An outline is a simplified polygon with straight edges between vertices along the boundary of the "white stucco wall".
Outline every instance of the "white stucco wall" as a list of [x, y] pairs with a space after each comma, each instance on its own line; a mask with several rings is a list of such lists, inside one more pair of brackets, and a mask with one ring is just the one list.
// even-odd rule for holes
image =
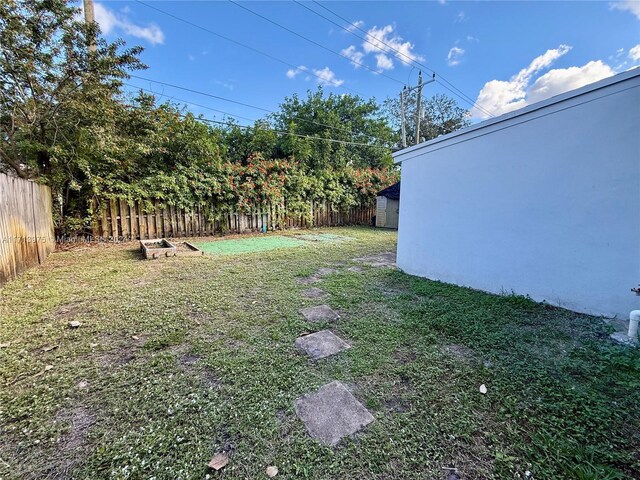
[[640, 308], [640, 299], [629, 290], [640, 283], [640, 75], [639, 71], [627, 73], [569, 93], [499, 119], [396, 153], [394, 158], [402, 163], [402, 183], [397, 265], [408, 273], [497, 293], [514, 292], [577, 311], [623, 317], [631, 310]]

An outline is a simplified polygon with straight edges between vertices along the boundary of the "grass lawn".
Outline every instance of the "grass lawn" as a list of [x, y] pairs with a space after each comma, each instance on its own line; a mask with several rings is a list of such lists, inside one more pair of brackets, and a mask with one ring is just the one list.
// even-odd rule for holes
[[[613, 345], [608, 339], [609, 327], [599, 319], [535, 303], [518, 296], [498, 296], [409, 276], [390, 268], [364, 266], [353, 259], [395, 249], [396, 233], [363, 228], [322, 230], [355, 239], [342, 242], [306, 242], [300, 247], [234, 255], [142, 260], [135, 243], [55, 252], [46, 263], [0, 289], [0, 479], [74, 478], [79, 479], [125, 478], [146, 479], [265, 478], [265, 467], [275, 464], [281, 470], [277, 478], [377, 479], [602, 479], [640, 478], [640, 352]], [[376, 418], [367, 428], [333, 448], [312, 441], [294, 411], [294, 399], [333, 380], [343, 382]], [[329, 327], [353, 348], [313, 364], [293, 347], [297, 335]], [[342, 314], [336, 324], [308, 324], [299, 313], [300, 308], [325, 303]], [[296, 281], [326, 266], [338, 269], [313, 285], [330, 293], [326, 299], [304, 299], [300, 294], [307, 287]], [[206, 465], [216, 452], [228, 452], [231, 462], [220, 472], [209, 471]], [[72, 319], [82, 323], [78, 330], [66, 327]], [[487, 385], [487, 395], [479, 393], [480, 384]], [[346, 270], [360, 264], [362, 272]]]

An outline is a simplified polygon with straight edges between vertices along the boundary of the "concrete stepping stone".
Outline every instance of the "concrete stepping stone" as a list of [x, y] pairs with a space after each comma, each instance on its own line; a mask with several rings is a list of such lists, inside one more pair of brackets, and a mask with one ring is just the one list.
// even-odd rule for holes
[[295, 346], [306, 353], [310, 357], [314, 360], [318, 360], [338, 353], [344, 350], [351, 348], [349, 344], [337, 336], [329, 330], [324, 330], [297, 338], [295, 342]]
[[318, 440], [323, 444], [333, 446], [337, 445], [343, 437], [352, 435], [373, 421], [374, 417], [347, 389], [343, 384], [337, 381], [333, 381], [313, 393], [302, 396], [295, 401], [295, 412], [305, 425], [310, 436]]
[[302, 292], [302, 295], [307, 298], [319, 298], [323, 297], [327, 295], [327, 293], [321, 289], [316, 287], [312, 287]]
[[312, 322], [330, 321], [334, 321], [340, 318], [337, 312], [336, 312], [327, 305], [318, 305], [320, 306], [308, 307], [300, 310], [300, 311], [306, 320]]

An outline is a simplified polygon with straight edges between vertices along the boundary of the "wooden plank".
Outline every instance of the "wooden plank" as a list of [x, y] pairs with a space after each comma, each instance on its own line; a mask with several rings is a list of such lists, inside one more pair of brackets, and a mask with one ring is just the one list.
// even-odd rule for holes
[[176, 207], [175, 206], [176, 224], [176, 229], [175, 236], [178, 237], [183, 236], [184, 228], [184, 223], [183, 218], [182, 211]]
[[55, 242], [52, 213], [51, 191], [49, 187], [37, 184], [31, 181], [0, 174], [0, 284], [15, 277], [28, 268], [43, 262], [48, 254], [55, 248]]
[[12, 178], [2, 174], [0, 177], [0, 226], [2, 238], [2, 247], [0, 259], [1, 268], [0, 273], [0, 281], [4, 282], [13, 278], [17, 275], [15, 266], [16, 264], [16, 252], [15, 248], [16, 242], [15, 233], [12, 227], [12, 214], [13, 210], [12, 199], [17, 193], [14, 189]]
[[133, 204], [128, 204], [129, 216], [129, 229], [132, 241], [138, 239], [138, 230], [137, 211], [135, 207], [135, 203]]
[[155, 211], [153, 207], [149, 207], [146, 212], [147, 224], [149, 239], [153, 239], [157, 238], [156, 232], [155, 219]]
[[129, 211], [128, 206], [125, 200], [119, 198], [119, 206], [120, 216], [121, 234], [125, 241], [131, 240], [129, 226], [130, 225], [128, 215], [129, 217]]
[[114, 241], [118, 241], [119, 236], [118, 221], [118, 216], [116, 200], [114, 199], [110, 199], [109, 204], [110, 208], [111, 228], [111, 235]]
[[108, 239], [109, 235], [108, 217], [107, 206], [106, 200], [103, 199], [99, 204], [99, 210], [101, 229], [101, 238], [104, 240]]
[[158, 238], [165, 238], [164, 227], [164, 208], [160, 205], [159, 205], [157, 201], [154, 201], [154, 206], [156, 213], [156, 222], [157, 232]]
[[90, 203], [91, 207], [92, 215], [92, 221], [91, 219], [92, 227], [92, 234], [93, 240], [99, 239], [100, 235], [100, 223], [98, 206], [97, 202], [95, 198], [93, 198]]
[[175, 207], [172, 205], [169, 206], [170, 224], [170, 232], [171, 230], [170, 236], [175, 238], [176, 234], [176, 226]]
[[148, 234], [147, 221], [146, 214], [144, 210], [144, 205], [142, 201], [138, 201], [137, 204], [138, 214], [138, 218], [140, 239], [149, 239]]

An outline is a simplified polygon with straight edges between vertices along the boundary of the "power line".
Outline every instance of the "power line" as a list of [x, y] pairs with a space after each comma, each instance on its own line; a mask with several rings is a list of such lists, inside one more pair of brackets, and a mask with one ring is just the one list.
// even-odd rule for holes
[[[251, 108], [275, 115], [278, 115], [278, 112], [253, 105], [237, 101], [205, 92], [161, 81], [130, 74], [130, 77], [186, 91], [197, 94], [206, 96]], [[304, 122], [344, 132], [352, 135], [359, 133], [346, 128], [334, 126], [313, 120], [302, 118], [298, 115], [294, 115], [290, 118]], [[256, 121], [244, 117], [208, 107], [203, 107], [216, 111], [247, 120]], [[369, 137], [373, 136], [360, 131], [360, 133]], [[192, 105], [203, 106], [194, 103]], [[189, 102], [185, 101], [185, 103], [193, 103]]]
[[[140, 4], [157, 11], [177, 20], [247, 49], [265, 56], [273, 60], [298, 70], [298, 67], [275, 56], [249, 46], [182, 18], [139, 0], [135, 0]], [[361, 65], [377, 74], [380, 74], [404, 86], [403, 82], [371, 68], [363, 64], [353, 61], [346, 56], [334, 51], [287, 28], [231, 0], [234, 4], [265, 20], [286, 30], [293, 34], [346, 59], [353, 63]], [[270, 110], [245, 103], [184, 87], [154, 80], [135, 75], [131, 75], [131, 77], [153, 82], [182, 90], [207, 96], [232, 103], [263, 111], [269, 113], [277, 113]], [[350, 130], [325, 124], [312, 120], [297, 118], [304, 122], [311, 123], [353, 134]], [[325, 78], [308, 70], [306, 72], [315, 76], [322, 81], [326, 81]], [[344, 88], [364, 97], [364, 95], [348, 87], [341, 85]], [[191, 103], [194, 105], [203, 107], [203, 106]], [[232, 115], [241, 118], [240, 116]]]
[[[177, 16], [166, 11], [139, 0], [135, 0], [136, 2], [186, 24], [199, 29], [217, 37], [257, 53], [296, 70], [300, 67], [268, 53], [245, 44], [226, 36], [220, 34], [214, 31], [185, 19]], [[305, 72], [316, 77], [324, 83], [329, 83], [334, 86], [343, 88], [360, 96], [364, 97], [365, 95], [347, 86], [328, 81], [325, 77], [316, 73], [311, 70], [305, 70]]]
[[[157, 95], [186, 104], [203, 108], [237, 118], [250, 121], [251, 122], [257, 122], [258, 120], [245, 117], [186, 100], [171, 96], [138, 86], [123, 82], [124, 85], [150, 93], [154, 95]], [[249, 129], [254, 128], [250, 125], [244, 125], [227, 122], [223, 122], [211, 119], [200, 119], [194, 115], [194, 118], [205, 121], [205, 123], [215, 123], [227, 126], [232, 126], [243, 129]], [[328, 140], [332, 142], [346, 142], [336, 139], [327, 139], [320, 137], [307, 136], [291, 132], [279, 131], [271, 128], [269, 129], [276, 133], [290, 135], [304, 138]], [[365, 145], [366, 146], [380, 148], [388, 148], [380, 145], [373, 145], [354, 142], [348, 142], [351, 144], [361, 146]], [[436, 127], [445, 132], [445, 134], [455, 131], [442, 125], [436, 125]], [[183, 114], [179, 114], [183, 118], [187, 117]], [[128, 106], [133, 108], [132, 104]], [[307, 121], [309, 120], [299, 119], [302, 120]]]
[[123, 84], [132, 88], [144, 91], [154, 95], [158, 95], [166, 98], [186, 104], [210, 110], [216, 112], [221, 113], [228, 116], [237, 118], [253, 122], [257, 121], [257, 120], [231, 113], [200, 104], [182, 99], [162, 93], [155, 92], [155, 91], [138, 86], [123, 82]]
[[390, 76], [379, 70], [374, 69], [363, 63], [357, 61], [349, 57], [307, 37], [261, 14], [256, 12], [245, 6], [240, 4], [233, 0], [227, 0], [231, 3], [242, 9], [243, 9], [256, 16], [290, 33], [331, 53], [341, 57], [356, 65], [361, 66], [377, 74], [387, 78], [402, 85], [405, 85], [402, 81]]
[[[312, 140], [335, 143], [372, 148], [377, 148], [388, 149], [389, 147], [382, 145], [370, 144], [322, 137], [300, 134], [292, 132], [277, 130], [268, 126], [265, 129], [281, 135], [287, 135]], [[243, 125], [230, 122], [226, 122], [207, 118], [201, 115], [197, 116], [193, 115], [193, 119], [208, 124], [215, 124], [243, 129], [250, 129], [254, 127], [248, 125]], [[177, 115], [183, 118], [188, 118], [188, 115], [177, 111]], [[126, 85], [143, 90], [148, 91], [148, 90], [125, 83]], [[136, 108], [134, 105], [126, 104], [124, 105], [130, 108]], [[192, 102], [183, 101], [187, 104]], [[205, 106], [201, 107], [210, 108]], [[211, 110], [220, 111], [215, 109]]]
[[[297, 0], [292, 0], [297, 4], [353, 35], [370, 44], [377, 47], [378, 45], [363, 37], [354, 33], [353, 30], [356, 29], [362, 32], [369, 38], [370, 34], [340, 15], [315, 0], [310, 0], [315, 4], [351, 25], [354, 28], [347, 28], [330, 19], [316, 11], [306, 6]], [[437, 82], [452, 93], [468, 103], [473, 107], [475, 107], [492, 117], [495, 117], [492, 113], [480, 106], [476, 102], [441, 75], [437, 74], [446, 84], [439, 81]], [[372, 37], [377, 41], [396, 53], [397, 55], [401, 55], [417, 66], [421, 67], [430, 72], [436, 74], [435, 70], [432, 69], [380, 39]]]
[[[283, 131], [276, 130], [272, 128], [266, 128], [269, 130], [277, 134], [293, 136], [310, 140], [335, 143], [363, 147], [388, 149], [388, 147], [382, 145], [370, 144], [341, 140], [337, 139], [320, 137], [300, 134], [297, 134], [293, 132]], [[195, 119], [206, 123], [211, 123], [247, 129], [253, 128], [250, 126], [245, 126], [206, 118], [202, 116], [196, 117], [194, 116]], [[186, 117], [183, 113], [179, 115]]]
[[249, 104], [230, 99], [212, 94], [173, 84], [136, 75], [130, 74], [130, 77], [159, 84], [178, 89], [206, 96], [228, 102], [254, 109], [263, 111], [269, 113], [273, 113], [272, 111], [264, 108]]

